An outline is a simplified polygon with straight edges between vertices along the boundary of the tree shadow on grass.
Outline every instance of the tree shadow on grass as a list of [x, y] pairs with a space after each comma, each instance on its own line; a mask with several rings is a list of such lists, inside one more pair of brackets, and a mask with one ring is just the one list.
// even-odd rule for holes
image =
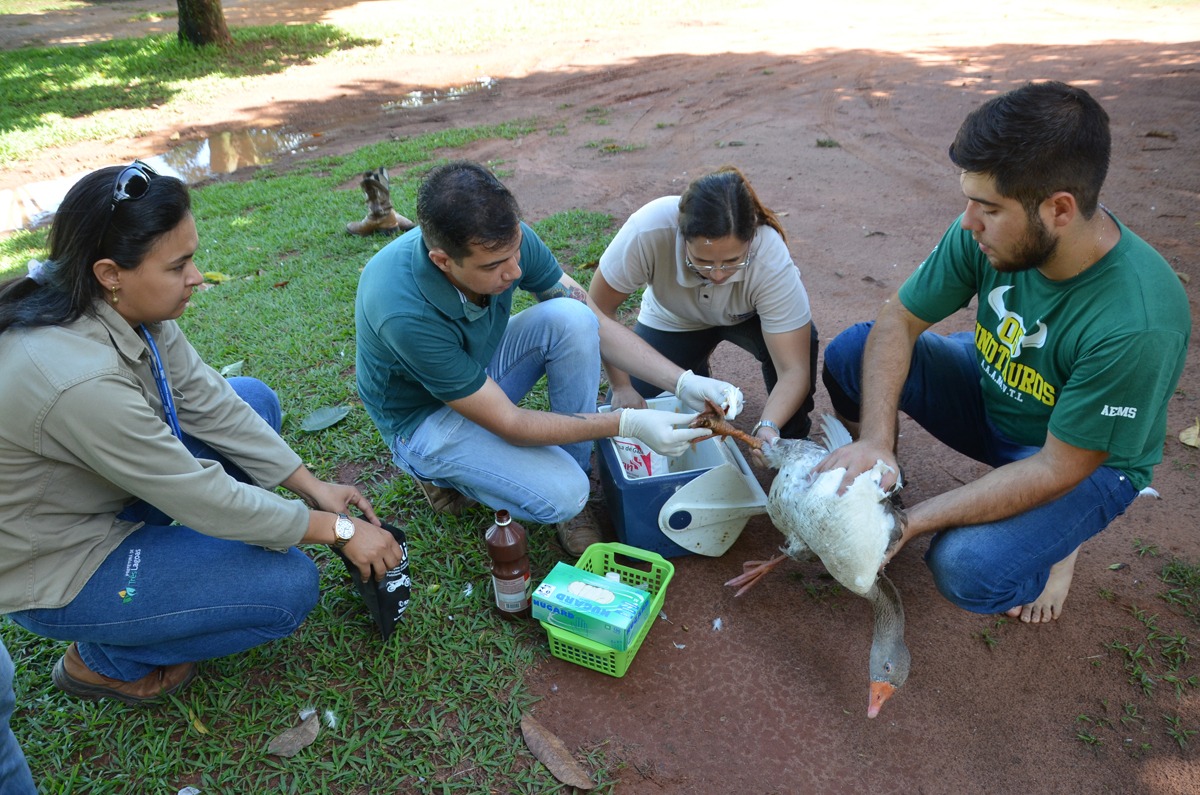
[[79, 118], [114, 109], [136, 109], [164, 103], [180, 92], [182, 83], [206, 77], [240, 77], [272, 74], [335, 51], [351, 49], [373, 43], [326, 24], [295, 26], [278, 25], [233, 29], [233, 46], [226, 49], [211, 47], [196, 48], [179, 43], [174, 33], [92, 43], [76, 47], [34, 47], [21, 49], [19, 58], [6, 58], [0, 66], [0, 132], [35, 129], [54, 117]]

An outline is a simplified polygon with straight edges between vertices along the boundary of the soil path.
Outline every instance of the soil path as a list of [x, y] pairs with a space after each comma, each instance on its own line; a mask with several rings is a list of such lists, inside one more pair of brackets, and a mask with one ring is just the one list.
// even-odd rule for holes
[[[164, 118], [156, 134], [133, 140], [69, 147], [8, 171], [0, 188], [77, 172], [102, 164], [166, 150], [172, 136], [203, 137], [223, 128], [280, 125], [318, 136], [317, 154], [348, 151], [376, 140], [448, 127], [537, 116], [540, 131], [516, 141], [486, 141], [458, 154], [502, 162], [528, 218], [582, 206], [622, 218], [651, 198], [678, 192], [691, 177], [729, 161], [744, 169], [767, 204], [781, 212], [825, 341], [855, 321], [870, 318], [960, 211], [963, 199], [944, 150], [965, 114], [986, 98], [1032, 79], [1055, 78], [1084, 85], [1102, 101], [1113, 120], [1114, 158], [1103, 200], [1125, 223], [1158, 248], [1187, 280], [1200, 273], [1200, 6], [1065, 2], [1049, 5], [1020, 0], [986, 8], [934, 0], [902, 4], [868, 0], [839, 9], [787, 1], [729, 10], [698, 4], [672, 24], [586, 30], [536, 42], [505, 42], [470, 56], [403, 58], [359, 68], [301, 66], [178, 118]], [[1082, 551], [1065, 617], [1050, 626], [1022, 626], [956, 610], [936, 593], [915, 542], [889, 568], [906, 601], [914, 674], [875, 722], [865, 718], [870, 615], [865, 600], [830, 593], [816, 566], [791, 564], [737, 601], [722, 584], [747, 560], [772, 555], [780, 537], [764, 516], [756, 517], [722, 559], [678, 558], [664, 613], [624, 679], [613, 679], [552, 658], [533, 675], [538, 718], [573, 748], [599, 746], [625, 763], [618, 792], [629, 793], [1056, 792], [1193, 794], [1200, 778], [1197, 742], [1181, 748], [1162, 730], [1164, 712], [1200, 729], [1200, 696], [1191, 688], [1177, 701], [1164, 684], [1150, 700], [1131, 687], [1110, 642], [1146, 640], [1128, 609], [1136, 605], [1170, 619], [1158, 575], [1164, 559], [1136, 555], [1134, 539], [1195, 562], [1200, 559], [1198, 455], [1175, 437], [1200, 414], [1200, 366], [1192, 361], [1173, 404], [1164, 461], [1155, 477], [1162, 500], [1145, 498]], [[173, 3], [97, 4], [72, 18], [46, 17], [0, 30], [0, 49], [24, 40], [54, 41], [147, 30], [126, 21], [134, 10]], [[908, 422], [901, 443], [912, 504], [974, 478], [980, 467], [947, 452]], [[413, 13], [416, 3], [224, 2], [230, 25], [285, 19], [337, 21], [360, 13]], [[384, 114], [379, 108], [411, 91], [463, 85], [486, 75], [498, 81], [493, 89], [428, 107]], [[715, 374], [743, 383], [750, 398], [744, 421], [752, 424], [763, 398], [756, 370], [741, 352], [720, 349]], [[1126, 704], [1138, 705], [1146, 725], [1118, 721]], [[971, 326], [965, 314], [947, 325]]]

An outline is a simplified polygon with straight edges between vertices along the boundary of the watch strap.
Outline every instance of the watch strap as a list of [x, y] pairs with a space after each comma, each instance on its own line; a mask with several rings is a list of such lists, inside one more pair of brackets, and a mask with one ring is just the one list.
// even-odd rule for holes
[[779, 427], [772, 421], [764, 419], [758, 422], [753, 428], [751, 432], [751, 436], [757, 436], [758, 431], [763, 427], [769, 428], [775, 431], [777, 435], [781, 435]]

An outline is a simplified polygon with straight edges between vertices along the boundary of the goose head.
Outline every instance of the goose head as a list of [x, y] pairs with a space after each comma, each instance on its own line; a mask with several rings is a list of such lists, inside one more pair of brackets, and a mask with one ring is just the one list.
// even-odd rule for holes
[[904, 641], [904, 613], [898, 592], [886, 575], [880, 573], [868, 597], [874, 607], [875, 625], [869, 660], [870, 690], [868, 718], [875, 718], [884, 704], [908, 678], [911, 662], [911, 655]]

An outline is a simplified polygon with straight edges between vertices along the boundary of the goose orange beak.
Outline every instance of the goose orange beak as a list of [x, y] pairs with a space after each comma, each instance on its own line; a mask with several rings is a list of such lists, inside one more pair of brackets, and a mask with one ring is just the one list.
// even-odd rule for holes
[[876, 718], [883, 705], [896, 691], [896, 687], [887, 682], [873, 681], [870, 684], [870, 693], [867, 717], [871, 719]]

